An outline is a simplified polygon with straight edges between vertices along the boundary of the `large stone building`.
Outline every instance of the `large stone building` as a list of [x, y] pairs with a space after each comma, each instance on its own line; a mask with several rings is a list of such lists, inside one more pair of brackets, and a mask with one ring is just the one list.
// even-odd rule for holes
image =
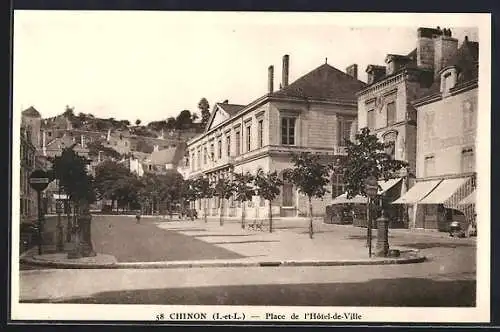
[[[288, 85], [289, 69], [289, 55], [284, 55], [283, 61], [281, 89], [274, 91], [274, 66], [269, 66], [268, 93], [247, 105], [230, 104], [226, 102], [216, 104], [204, 133], [188, 141], [188, 151], [190, 171], [188, 176], [193, 177], [203, 175], [214, 181], [219, 177], [228, 175], [233, 171], [237, 173], [250, 172], [254, 174], [260, 169], [264, 171], [277, 171], [281, 176], [284, 169], [291, 167], [291, 154], [306, 151], [318, 154], [331, 161], [335, 155], [345, 154], [344, 138], [350, 138], [357, 114], [357, 102], [355, 93], [366, 85], [357, 79], [357, 65], [350, 66], [345, 73], [325, 63]], [[280, 195], [272, 204], [272, 214], [286, 217], [305, 216], [307, 212], [306, 198], [302, 196], [292, 184], [285, 182]], [[255, 196], [252, 202], [248, 202], [247, 216], [264, 217], [268, 212], [267, 203]], [[222, 213], [227, 216], [239, 216], [242, 208], [231, 199]], [[331, 199], [313, 201], [313, 215], [321, 215], [325, 213], [325, 206]], [[208, 210], [211, 215], [218, 215], [218, 199], [212, 199]], [[199, 201], [196, 206], [202, 213], [202, 205]]]
[[20, 222], [32, 222], [36, 220], [38, 207], [36, 192], [29, 183], [29, 179], [31, 172], [37, 168], [37, 147], [39, 147], [41, 118], [40, 114], [34, 107], [30, 107], [22, 112], [20, 138], [20, 218]]
[[458, 49], [449, 47], [454, 56], [444, 60], [433, 85], [431, 91], [412, 103], [417, 108], [418, 122], [416, 161], [416, 185], [397, 202], [409, 204], [413, 222], [412, 227], [445, 230], [451, 220], [461, 221], [466, 227], [474, 221], [474, 201], [461, 205], [462, 200], [471, 195], [475, 187], [475, 165], [477, 125], [478, 101], [478, 43], [470, 41], [466, 38]]
[[[392, 202], [414, 185], [417, 165], [417, 111], [412, 102], [431, 91], [432, 87], [445, 63], [455, 55], [458, 41], [451, 37], [451, 31], [447, 29], [419, 28], [417, 31], [416, 48], [404, 55], [396, 54], [388, 54], [385, 59], [385, 66], [375, 65], [369, 65], [366, 70], [368, 77], [368, 85], [358, 93], [358, 128], [367, 127], [383, 141], [390, 144], [387, 151], [394, 159], [408, 161], [409, 167], [401, 172], [401, 181], [397, 182], [395, 187], [385, 196], [388, 202]], [[413, 223], [409, 220], [405, 205], [396, 205], [388, 209], [394, 225], [402, 227], [407, 227]]]

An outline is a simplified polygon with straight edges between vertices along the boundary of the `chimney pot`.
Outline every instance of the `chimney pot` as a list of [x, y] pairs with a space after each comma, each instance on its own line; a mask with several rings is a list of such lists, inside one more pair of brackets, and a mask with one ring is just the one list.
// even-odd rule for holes
[[272, 93], [274, 90], [273, 84], [274, 82], [274, 68], [271, 64], [268, 69], [268, 93]]
[[289, 72], [289, 55], [285, 55], [283, 56], [282, 77], [282, 87], [285, 88], [288, 86]]
[[357, 64], [352, 64], [346, 68], [346, 73], [355, 79], [358, 79], [358, 68]]

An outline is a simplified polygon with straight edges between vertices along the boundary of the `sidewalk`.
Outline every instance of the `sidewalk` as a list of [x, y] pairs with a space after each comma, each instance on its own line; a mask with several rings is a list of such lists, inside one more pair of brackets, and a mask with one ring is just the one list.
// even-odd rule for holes
[[[393, 264], [404, 264], [421, 262], [426, 259], [416, 250], [403, 247], [391, 246], [391, 249], [397, 249], [401, 251], [401, 256], [396, 258], [378, 257], [368, 257], [368, 249], [365, 245], [365, 240], [359, 237], [367, 230], [337, 225], [325, 224], [318, 220], [314, 222], [315, 233], [313, 239], [309, 238], [306, 219], [286, 220], [276, 221], [276, 229], [270, 234], [268, 229], [260, 230], [241, 229], [240, 220], [225, 220], [224, 225], [220, 227], [218, 219], [210, 218], [206, 224], [204, 220], [188, 221], [172, 221], [161, 219], [148, 219], [143, 222], [153, 223], [160, 229], [182, 234], [235, 253], [237, 258], [192, 260], [175, 260], [151, 262], [121, 262], [111, 255], [99, 253], [96, 257], [91, 257], [79, 259], [68, 259], [65, 253], [51, 253], [38, 256], [35, 248], [22, 255], [21, 262], [29, 264], [60, 268], [174, 268], [201, 267], [285, 266], [329, 266], [352, 265]], [[128, 223], [135, 223], [132, 217], [119, 222]], [[376, 239], [373, 240], [372, 254], [376, 253]], [[246, 222], [251, 224], [253, 219]]]

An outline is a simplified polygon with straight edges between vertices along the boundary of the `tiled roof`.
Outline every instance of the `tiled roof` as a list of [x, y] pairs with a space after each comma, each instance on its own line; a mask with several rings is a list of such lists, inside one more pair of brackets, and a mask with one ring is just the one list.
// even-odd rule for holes
[[336, 100], [357, 101], [355, 93], [363, 88], [366, 84], [335, 68], [327, 64], [323, 64], [295, 81], [286, 87], [278, 91], [272, 93], [271, 96], [282, 97], [292, 97], [308, 99], [323, 100]]
[[217, 106], [222, 109], [226, 112], [231, 116], [233, 116], [246, 106], [244, 105], [233, 104], [223, 103], [217, 103]]
[[22, 110], [22, 115], [32, 117], [41, 117], [41, 114], [32, 106], [27, 109], [23, 111]]

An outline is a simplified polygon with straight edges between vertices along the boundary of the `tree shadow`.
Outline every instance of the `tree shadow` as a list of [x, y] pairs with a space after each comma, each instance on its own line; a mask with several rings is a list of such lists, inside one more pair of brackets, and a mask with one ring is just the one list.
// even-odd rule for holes
[[254, 243], [258, 243], [263, 242], [261, 243], [270, 242], [277, 242], [279, 243], [281, 241], [273, 240], [256, 240], [252, 241], [250, 240], [248, 241], [237, 241], [219, 242], [209, 242], [212, 244], [237, 244]]
[[21, 301], [27, 303], [45, 303], [49, 302], [62, 303], [103, 304], [142, 304], [187, 305], [257, 305], [280, 306], [362, 306], [411, 307], [474, 307], [476, 302], [476, 280], [436, 280], [424, 278], [400, 278], [398, 279], [376, 279], [364, 282], [313, 283], [291, 284], [251, 285], [232, 285], [180, 288], [143, 289], [101, 292], [88, 297], [54, 300], [47, 299], [28, 301]]

